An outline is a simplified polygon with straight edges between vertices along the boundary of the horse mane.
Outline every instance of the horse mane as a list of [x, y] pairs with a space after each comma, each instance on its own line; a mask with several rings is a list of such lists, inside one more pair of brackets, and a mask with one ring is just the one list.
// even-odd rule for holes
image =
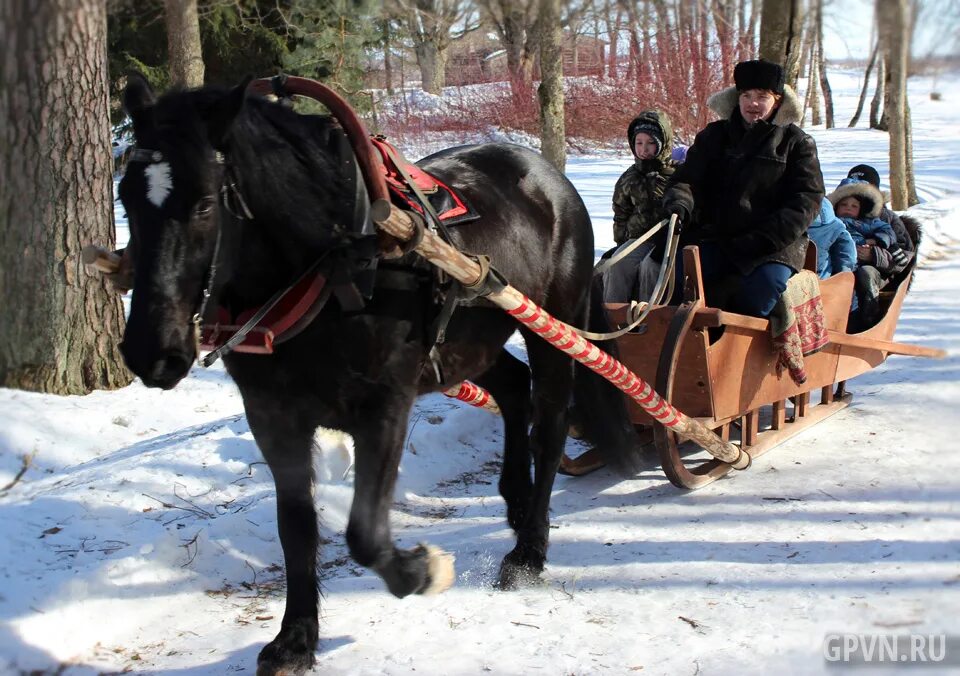
[[303, 244], [321, 246], [328, 245], [337, 225], [352, 217], [354, 193], [350, 177], [344, 171], [340, 148], [343, 132], [331, 116], [299, 114], [281, 104], [268, 101], [258, 97], [249, 97], [235, 120], [226, 139], [227, 162], [237, 174], [244, 197], [260, 223], [283, 228], [289, 236]]
[[256, 217], [257, 227], [279, 233], [299, 245], [313, 249], [328, 245], [336, 224], [352, 216], [354, 194], [350, 177], [341, 169], [340, 142], [343, 132], [332, 116], [298, 114], [285, 105], [255, 96], [247, 96], [239, 112], [224, 121], [222, 107], [230, 92], [228, 88], [213, 85], [194, 90], [168, 92], [158, 100], [153, 113], [153, 121], [157, 131], [175, 127], [181, 156], [187, 165], [198, 166], [208, 159], [201, 154], [210, 145], [222, 152], [244, 200]]

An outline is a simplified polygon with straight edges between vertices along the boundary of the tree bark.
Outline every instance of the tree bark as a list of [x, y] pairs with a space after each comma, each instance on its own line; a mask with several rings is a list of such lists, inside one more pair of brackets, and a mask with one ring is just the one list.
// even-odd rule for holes
[[105, 0], [50, 0], [40, 3], [23, 0], [7, 0], [0, 5], [0, 139], [0, 314], [0, 386], [61, 394], [83, 394], [99, 388], [116, 388], [131, 381], [117, 347], [123, 331], [123, 309], [119, 296], [108, 291], [101, 277], [87, 272], [80, 260], [81, 247], [91, 242], [113, 249], [115, 242], [112, 215], [110, 137], [108, 101]]
[[891, 199], [891, 207], [896, 210], [906, 209], [909, 205], [907, 182], [908, 168], [907, 164], [906, 101], [906, 79], [908, 63], [909, 29], [909, 11], [906, 0], [877, 0], [876, 7], [880, 43], [883, 47], [888, 62], [890, 82], [887, 102], [885, 108], [889, 131], [889, 152]]
[[565, 159], [566, 155], [564, 113], [562, 28], [560, 22], [560, 0], [539, 0], [540, 26], [540, 48], [541, 82], [539, 87], [541, 154], [563, 173], [565, 169]]
[[858, 104], [855, 112], [848, 125], [851, 129], [856, 126], [862, 113], [869, 85], [870, 76], [877, 59], [878, 49], [878, 44], [875, 44], [866, 68], [863, 86], [858, 100]]
[[172, 84], [192, 88], [201, 87], [204, 81], [204, 65], [202, 57], [197, 0], [165, 0], [165, 13], [168, 47], [169, 70]]
[[780, 64], [784, 67], [786, 83], [796, 90], [799, 73], [799, 66], [802, 37], [803, 19], [800, 0], [762, 0], [759, 54], [761, 58]]

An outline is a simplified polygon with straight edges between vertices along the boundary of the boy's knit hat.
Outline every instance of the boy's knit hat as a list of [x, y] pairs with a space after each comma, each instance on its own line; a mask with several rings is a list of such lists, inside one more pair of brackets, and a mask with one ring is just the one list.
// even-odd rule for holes
[[783, 68], [778, 64], [762, 59], [739, 62], [734, 68], [734, 79], [737, 91], [743, 91], [753, 89], [759, 89], [768, 90], [780, 95], [784, 94], [785, 77]]
[[651, 120], [639, 117], [632, 121], [628, 128], [628, 138], [631, 150], [633, 152], [635, 145], [635, 140], [638, 133], [644, 133], [650, 136], [656, 142], [656, 151], [655, 155], [659, 156], [663, 148], [664, 141], [662, 128]]
[[880, 184], [880, 178], [876, 169], [869, 165], [863, 164], [859, 164], [850, 169], [848, 173], [848, 178], [854, 178], [865, 181], [871, 184], [875, 187], [879, 188]]

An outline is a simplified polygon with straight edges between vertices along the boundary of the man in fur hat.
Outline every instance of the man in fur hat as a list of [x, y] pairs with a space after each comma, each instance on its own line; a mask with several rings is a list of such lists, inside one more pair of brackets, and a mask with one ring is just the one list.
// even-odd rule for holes
[[685, 224], [681, 244], [699, 244], [708, 303], [761, 318], [769, 315], [785, 288], [789, 277], [802, 268], [808, 243], [806, 230], [819, 211], [824, 190], [815, 142], [796, 125], [803, 111], [793, 90], [784, 83], [784, 69], [772, 62], [757, 60], [738, 63], [734, 72], [735, 85], [709, 98], [708, 106], [722, 118], [701, 130], [688, 150], [685, 163], [676, 170], [665, 195], [664, 206]]

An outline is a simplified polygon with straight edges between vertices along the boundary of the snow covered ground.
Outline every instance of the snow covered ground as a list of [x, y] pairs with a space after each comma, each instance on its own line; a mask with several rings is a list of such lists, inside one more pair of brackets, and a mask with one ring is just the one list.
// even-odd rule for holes
[[[960, 80], [941, 81], [942, 102], [928, 100], [929, 81], [911, 81], [918, 186], [924, 203], [912, 210], [926, 225], [922, 264], [899, 324], [898, 339], [943, 348], [950, 354], [943, 362], [897, 357], [851, 383], [854, 405], [758, 460], [750, 470], [690, 494], [673, 488], [655, 465], [627, 482], [604, 470], [580, 479], [558, 478], [553, 499], [551, 548], [542, 586], [500, 593], [490, 587], [512, 539], [496, 489], [501, 434], [498, 419], [437, 395], [422, 399], [412, 413], [393, 514], [394, 533], [406, 546], [426, 540], [457, 555], [457, 584], [442, 596], [395, 600], [376, 576], [350, 562], [342, 536], [351, 497], [350, 441], [330, 432], [318, 435], [316, 500], [322, 516], [321, 578], [325, 594], [317, 672], [337, 674], [629, 674], [823, 673], [823, 638], [833, 632], [940, 634], [958, 631], [960, 601], [960, 450], [954, 424], [960, 387]], [[0, 673], [81, 675], [120, 672], [204, 675], [254, 671], [257, 651], [276, 633], [282, 613], [283, 581], [271, 480], [246, 425], [236, 390], [219, 366], [194, 372], [173, 392], [158, 392], [135, 383], [122, 391], [63, 398], [0, 389]], [[598, 252], [612, 244], [610, 202], [613, 183], [628, 163], [627, 154], [569, 158], [568, 170], [594, 217]], [[864, 129], [814, 129], [829, 190], [854, 163], [869, 162], [887, 176], [886, 134]], [[833, 76], [841, 126], [852, 112], [858, 85], [855, 75]]]

